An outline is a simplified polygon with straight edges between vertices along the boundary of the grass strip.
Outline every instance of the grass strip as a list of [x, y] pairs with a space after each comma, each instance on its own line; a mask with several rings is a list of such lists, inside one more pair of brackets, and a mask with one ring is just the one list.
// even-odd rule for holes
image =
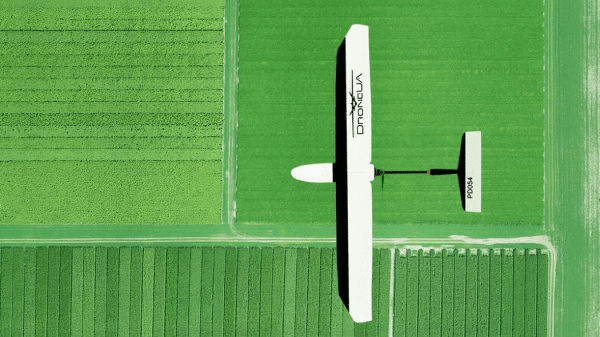
[[342, 336], [342, 329], [343, 315], [345, 310], [346, 310], [341, 299], [339, 295], [338, 281], [337, 258], [337, 249], [332, 249], [331, 288], [331, 327], [330, 325], [331, 332], [331, 336]]
[[442, 305], [442, 282], [443, 278], [442, 269], [442, 251], [436, 249], [431, 256], [431, 290], [430, 294], [431, 298], [430, 303], [430, 322], [429, 331], [432, 336], [441, 336], [442, 321], [441, 317]]
[[130, 328], [129, 332], [130, 336], [134, 336], [139, 337], [141, 334], [141, 329], [142, 323], [141, 319], [142, 305], [142, 287], [143, 269], [142, 271], [143, 263], [143, 251], [141, 247], [132, 247], [131, 252], [130, 294]]
[[513, 336], [513, 300], [514, 286], [513, 282], [514, 268], [514, 249], [504, 249], [502, 257], [502, 300], [501, 325], [500, 330], [501, 336]]
[[36, 282], [35, 284], [36, 276], [36, 247], [26, 247], [24, 254], [24, 301], [23, 324], [24, 327], [23, 332], [24, 336], [35, 336], [35, 308]]
[[395, 254], [394, 279], [394, 319], [393, 332], [398, 336], [406, 336], [407, 305], [407, 260], [408, 262], [406, 249], [397, 249]]
[[428, 250], [419, 250], [419, 290], [418, 294], [419, 298], [418, 323], [418, 333], [426, 336], [430, 334], [430, 314], [431, 306], [430, 308], [431, 294], [431, 251], [427, 249]]
[[119, 308], [118, 335], [121, 336], [129, 335], [130, 319], [130, 309], [131, 287], [131, 247], [121, 247], [119, 251]]
[[214, 268], [215, 250], [211, 247], [203, 247], [202, 256], [202, 288], [201, 292], [202, 296], [201, 317], [201, 334], [206, 335], [212, 334], [213, 292]]
[[[96, 260], [95, 247], [84, 247], [84, 256], [83, 293], [83, 334], [86, 336], [93, 336], [95, 331], [95, 303], [96, 271], [96, 265], [95, 258]], [[50, 286], [49, 286], [47, 291], [51, 291]], [[52, 309], [48, 306], [48, 312]], [[48, 280], [48, 284], [50, 284], [50, 280]]]
[[378, 335], [386, 336], [389, 335], [389, 328], [390, 310], [393, 310], [390, 307], [390, 285], [392, 268], [391, 263], [391, 249], [384, 248], [386, 249], [380, 249], [379, 264], [379, 277], [378, 298], [378, 306], [375, 310], [374, 317], [378, 322]]
[[490, 318], [489, 314], [491, 309], [490, 304], [490, 251], [487, 249], [480, 249], [478, 252], [478, 271], [477, 306], [477, 336], [488, 336], [489, 332], [489, 326]]
[[24, 310], [24, 254], [25, 252], [23, 247], [14, 247], [13, 250], [12, 269], [13, 267], [12, 276], [12, 307], [12, 335], [23, 335], [24, 324], [23, 326]]
[[218, 336], [223, 335], [224, 297], [224, 285], [226, 254], [225, 247], [216, 247], [214, 251], [214, 272], [213, 305], [212, 316], [213, 314], [212, 329], [213, 334]]
[[[285, 249], [282, 247], [275, 247], [273, 251], [273, 270], [272, 293], [272, 306], [271, 313], [272, 311], [271, 336], [283, 336], [284, 318], [284, 304], [285, 258]], [[331, 272], [331, 269], [327, 270]]]
[[514, 285], [513, 302], [513, 335], [520, 336], [524, 336], [525, 318], [524, 314], [525, 312], [525, 249], [519, 249], [515, 251], [514, 264], [514, 270], [513, 281]]
[[261, 249], [261, 259], [260, 292], [260, 321], [259, 323], [261, 335], [267, 335], [271, 333], [272, 299], [273, 258], [273, 248], [270, 247]]
[[[48, 291], [47, 332], [48, 336], [59, 336], [59, 327], [60, 283], [60, 247], [54, 246], [50, 246], [48, 253], [48, 263], [49, 267], [48, 280]], [[95, 316], [93, 321], [96, 322]], [[95, 291], [93, 287], [91, 291]]]
[[154, 275], [155, 273], [154, 286], [154, 301], [153, 324], [153, 335], [165, 335], [165, 322], [166, 300], [166, 286], [167, 272], [166, 268], [167, 250], [165, 247], [157, 247], [155, 252]]
[[548, 278], [549, 256], [549, 252], [544, 249], [538, 257], [538, 264], [537, 307], [537, 325], [536, 330], [538, 336], [547, 336], [548, 312], [547, 314], [548, 306], [547, 302], [548, 300]]
[[[48, 266], [48, 247], [37, 247], [36, 252], [36, 315], [35, 320], [36, 336], [47, 336], [47, 323], [48, 295], [48, 275], [49, 271]], [[82, 307], [82, 325], [83, 323], [83, 305]], [[85, 299], [85, 293], [83, 293], [83, 299]], [[82, 288], [85, 283], [86, 282], [82, 282]], [[84, 262], [82, 259], [82, 268]], [[84, 276], [83, 271], [82, 269], [82, 275]], [[4, 294], [0, 294], [1, 297]], [[4, 273], [3, 269], [2, 276]]]
[[156, 248], [152, 247], [144, 247], [142, 252], [143, 256], [142, 273], [142, 302], [141, 325], [141, 333], [142, 337], [152, 336], [153, 324], [154, 293], [154, 278], [155, 254]]
[[331, 298], [333, 294], [331, 283], [331, 270], [333, 266], [332, 253], [332, 248], [320, 248], [320, 271], [319, 280], [320, 284], [319, 289], [319, 297], [318, 336], [331, 336]]
[[297, 284], [296, 279], [297, 258], [298, 248], [285, 248], [285, 264], [284, 287], [283, 330], [284, 335], [289, 336], [294, 335], [295, 328], [296, 306], [296, 289]]
[[236, 335], [244, 336], [248, 334], [248, 321], [249, 299], [249, 275], [250, 249], [247, 247], [238, 248], [238, 255], [236, 291], [237, 298], [236, 299], [237, 304], [236, 307]]
[[492, 336], [500, 336], [500, 325], [502, 298], [502, 249], [494, 249], [490, 254], [490, 276], [489, 280], [490, 290], [490, 299], [489, 316], [490, 320], [489, 325], [489, 334]]
[[177, 335], [177, 291], [178, 263], [178, 247], [168, 247], [166, 253], [166, 268], [165, 291], [165, 304], [164, 327], [165, 335]]
[[526, 336], [532, 336], [536, 335], [537, 315], [536, 305], [538, 274], [538, 265], [537, 261], [538, 257], [536, 249], [527, 249], [525, 252], [525, 288], [524, 319], [525, 323], [524, 330]]
[[119, 247], [108, 247], [107, 252], [107, 319], [106, 334], [109, 336], [114, 336], [118, 334], [119, 306]]
[[446, 337], [453, 335], [454, 309], [454, 295], [455, 268], [454, 264], [455, 260], [455, 249], [444, 249], [442, 252], [442, 292], [441, 329], [441, 336]]
[[189, 332], [189, 316], [190, 294], [190, 265], [191, 251], [189, 247], [180, 247], [178, 250], [178, 264], [179, 262], [177, 281], [177, 326], [176, 330], [178, 336], [187, 336]]
[[320, 263], [320, 248], [312, 247], [309, 250], [308, 282], [307, 311], [307, 335], [312, 336], [318, 336], [319, 308]]
[[13, 252], [12, 247], [2, 247], [0, 251], [2, 259], [1, 257], [2, 274], [0, 274], [0, 332], [0, 336], [11, 336], [12, 302], [12, 266]]
[[372, 316], [372, 320], [364, 324], [365, 328], [365, 331], [368, 336], [372, 336], [377, 335], [378, 327], [378, 316], [379, 296], [380, 268], [379, 264], [380, 260], [380, 249], [378, 248], [373, 249], [372, 268], [372, 277], [371, 294]]
[[261, 278], [260, 280], [261, 272], [261, 248], [257, 247], [250, 248], [249, 266], [248, 279], [249, 277], [248, 288], [248, 335], [259, 335], [260, 331], [259, 328], [260, 320], [260, 288]]
[[190, 296], [189, 319], [189, 335], [196, 336], [200, 335], [200, 326], [201, 294], [201, 286], [202, 264], [202, 247], [192, 247], [190, 253]]
[[[95, 253], [96, 257], [95, 262], [96, 273], [95, 292], [94, 329], [94, 335], [102, 337], [105, 336], [106, 330], [106, 320], [107, 278], [107, 247], [100, 246], [95, 248]], [[132, 262], [133, 260], [133, 252], [132, 254]]]
[[296, 295], [295, 302], [296, 300], [295, 314], [296, 312], [295, 321], [295, 331], [294, 335], [307, 335], [307, 321], [308, 299], [308, 286], [309, 264], [309, 250], [306, 248], [297, 248], [296, 273]]
[[407, 279], [406, 281], [407, 285], [406, 294], [407, 300], [406, 331], [406, 335], [409, 336], [417, 335], [418, 329], [419, 299], [418, 297], [419, 293], [419, 262], [420, 258], [419, 254], [419, 250], [414, 250], [412, 249], [407, 252], [408, 263], [407, 268]]
[[467, 267], [466, 292], [465, 335], [468, 336], [477, 336], [477, 318], [478, 310], [477, 306], [478, 298], [478, 265], [479, 255], [478, 257], [479, 249], [467, 249]]
[[455, 335], [465, 335], [466, 305], [466, 285], [467, 271], [466, 273], [467, 265], [467, 253], [465, 249], [458, 249], [455, 255], [455, 277], [454, 282], [455, 286], [454, 291], [454, 325], [453, 329]]
[[[236, 309], [236, 283], [237, 279], [236, 276], [238, 268], [237, 247], [227, 247], [225, 251], [224, 296], [224, 307], [223, 330], [223, 334], [226, 336], [235, 336]], [[274, 335], [281, 335], [282, 333]]]
[[[84, 255], [84, 247], [74, 247], [73, 250], [72, 275], [72, 283], [71, 326], [71, 332], [73, 337], [83, 336], [83, 301]], [[38, 247], [36, 250], [42, 249]]]

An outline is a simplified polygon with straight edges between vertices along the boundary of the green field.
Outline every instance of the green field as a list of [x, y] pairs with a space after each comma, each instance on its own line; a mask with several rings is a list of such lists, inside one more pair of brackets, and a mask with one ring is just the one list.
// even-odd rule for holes
[[127, 6], [112, 1], [96, 2], [93, 6], [67, 1], [43, 5], [35, 5], [18, 2], [0, 5], [0, 176], [0, 224], [212, 224], [220, 222], [222, 155], [223, 95], [223, 1], [202, 2], [182, 1], [168, 5], [131, 3]]
[[331, 184], [308, 184], [293, 180], [289, 172], [297, 165], [335, 161], [335, 60], [337, 49], [352, 23], [369, 25], [373, 115], [373, 164], [380, 168], [384, 157], [387, 170], [426, 170], [432, 168], [456, 168], [462, 133], [466, 131], [482, 130], [482, 214], [467, 214], [462, 211], [456, 176], [388, 176], [382, 194], [380, 177], [373, 181], [373, 219], [376, 224], [437, 222], [466, 223], [520, 223], [539, 224], [543, 223], [544, 149], [544, 70], [543, 5], [541, 1], [512, 1], [499, 3], [459, 0], [440, 3], [428, 1], [383, 1], [371, 6], [359, 1], [331, 2], [314, 10], [312, 1], [278, 2], [241, 1], [240, 5], [239, 100], [237, 222], [241, 224], [320, 224], [333, 224], [335, 220], [335, 186]]
[[[28, 0], [0, 6], [0, 335], [149, 335], [153, 332], [179, 336], [198, 332], [250, 334], [347, 335], [494, 335], [512, 332], [516, 335], [599, 336], [600, 252], [599, 123], [600, 29], [597, 0], [566, 1], [558, 0], [493, 3], [477, 1], [344, 3], [226, 1], [223, 21], [224, 2], [175, 0], [163, 7], [158, 1], [103, 0], [91, 6], [79, 0], [58, 0], [45, 4]], [[378, 168], [385, 153], [386, 169], [453, 168], [463, 131], [483, 130], [483, 214], [466, 214], [461, 211], [455, 177], [388, 177], [383, 195], [378, 178], [373, 182], [374, 206], [373, 322], [354, 325], [337, 296], [334, 186], [297, 183], [288, 173], [295, 165], [334, 161], [334, 56], [345, 33], [354, 22], [370, 25], [373, 92], [373, 162]]]

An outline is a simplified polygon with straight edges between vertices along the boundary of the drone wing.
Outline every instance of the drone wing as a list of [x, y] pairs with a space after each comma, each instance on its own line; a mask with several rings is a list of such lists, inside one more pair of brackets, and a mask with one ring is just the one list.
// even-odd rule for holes
[[369, 58], [368, 27], [361, 25], [353, 25], [345, 38], [346, 48], [346, 110], [347, 114], [346, 119], [346, 134], [348, 154], [348, 166], [361, 167], [369, 165], [371, 161], [371, 103]]
[[[355, 322], [366, 322], [372, 319], [371, 289], [372, 277], [372, 199], [371, 182], [374, 178], [374, 167], [370, 164], [371, 158], [371, 102], [369, 56], [368, 27], [363, 25], [352, 25], [338, 52], [338, 69], [336, 90], [337, 102], [338, 140], [337, 152], [345, 152], [345, 158], [337, 157], [337, 163], [345, 164], [345, 170], [340, 172], [341, 178], [338, 182], [338, 199], [345, 194], [347, 218], [338, 218], [338, 255], [339, 271], [348, 274], [340, 276], [340, 287], [348, 287], [340, 290], [340, 295]], [[347, 219], [346, 229], [340, 223]], [[337, 213], [343, 213], [340, 206]]]
[[372, 194], [370, 181], [358, 174], [349, 172], [348, 188], [348, 275], [349, 313], [355, 322], [366, 322], [372, 320], [371, 292], [372, 286]]

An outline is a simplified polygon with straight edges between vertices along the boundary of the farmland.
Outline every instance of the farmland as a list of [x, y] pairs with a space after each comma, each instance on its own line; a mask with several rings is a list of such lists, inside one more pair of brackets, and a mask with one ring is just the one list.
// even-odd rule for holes
[[215, 2], [192, 6], [190, 2], [157, 7], [118, 6], [108, 1], [97, 3], [94, 7], [76, 6], [58, 2], [44, 6], [6, 5], [0, 11], [0, 94], [0, 154], [1, 224], [215, 224], [220, 218], [223, 106], [223, 3]]
[[382, 193], [380, 177], [373, 181], [373, 218], [375, 224], [462, 223], [505, 223], [538, 225], [543, 222], [544, 148], [544, 71], [543, 6], [541, 2], [482, 3], [471, 1], [452, 1], [434, 5], [429, 1], [380, 2], [375, 6], [365, 6], [358, 1], [325, 4], [318, 12], [311, 10], [314, 2], [271, 3], [244, 1], [240, 3], [240, 40], [237, 221], [244, 224], [333, 224], [335, 220], [335, 187], [331, 184], [307, 184], [293, 180], [289, 171], [297, 165], [335, 161], [335, 59], [336, 51], [350, 26], [357, 23], [369, 25], [371, 62], [373, 143], [372, 164], [380, 169], [384, 160], [386, 170], [426, 170], [432, 168], [456, 168], [462, 133], [479, 129], [482, 133], [482, 214], [467, 214], [462, 211], [456, 176], [429, 177], [425, 175], [388, 176]]

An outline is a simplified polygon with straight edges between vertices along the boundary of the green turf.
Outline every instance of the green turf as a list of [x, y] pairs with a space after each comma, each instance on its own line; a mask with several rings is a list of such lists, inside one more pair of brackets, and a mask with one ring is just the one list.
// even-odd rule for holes
[[90, 5], [75, 1], [53, 2], [45, 5], [13, 1], [0, 5], [0, 158], [1, 191], [0, 224], [220, 224], [223, 106], [223, 58], [224, 52], [223, 19], [224, 1], [214, 0], [201, 2], [187, 1], [170, 2], [168, 6], [155, 2], [125, 2], [105, 0]]
[[373, 183], [373, 218], [375, 223], [414, 223], [432, 221], [463, 223], [513, 222], [539, 224], [543, 222], [543, 140], [544, 74], [543, 3], [539, 1], [478, 2], [469, 0], [456, 0], [442, 3], [429, 1], [380, 1], [368, 4], [358, 1], [329, 2], [315, 10], [315, 1], [290, 2], [243, 1], [240, 5], [239, 99], [237, 223], [335, 223], [335, 186], [331, 184], [309, 184], [293, 180], [289, 172], [297, 165], [334, 161], [335, 58], [337, 49], [352, 23], [370, 26], [370, 46], [373, 114], [373, 164], [380, 168], [384, 157], [387, 170], [420, 170], [456, 167], [462, 134], [466, 131], [482, 130], [482, 160], [483, 197], [481, 214], [465, 214], [461, 209], [457, 177], [388, 176], [383, 195], [379, 177]]

